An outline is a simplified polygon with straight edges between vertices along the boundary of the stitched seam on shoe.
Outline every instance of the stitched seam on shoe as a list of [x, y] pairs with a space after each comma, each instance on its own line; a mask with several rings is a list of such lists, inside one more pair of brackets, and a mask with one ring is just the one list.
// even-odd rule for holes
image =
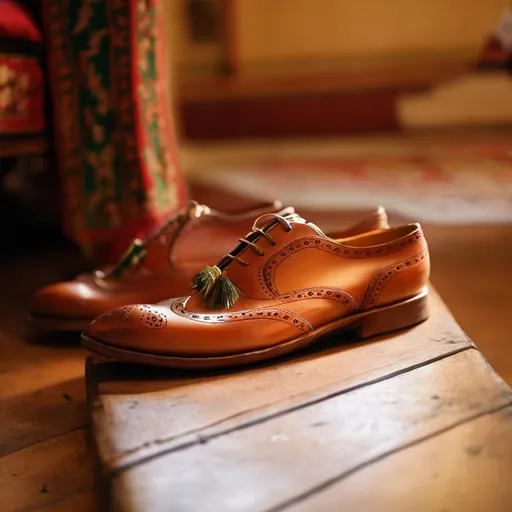
[[[306, 332], [313, 329], [312, 325], [304, 318], [299, 314], [283, 309], [275, 307], [266, 307], [256, 308], [229, 313], [204, 315], [204, 314], [190, 312], [184, 308], [181, 301], [177, 300], [171, 304], [171, 310], [176, 314], [192, 321], [209, 324], [217, 324], [215, 325], [252, 320], [276, 320], [284, 322], [295, 328], [300, 332]], [[279, 314], [276, 318], [275, 313]]]
[[356, 311], [358, 308], [357, 302], [351, 294], [339, 288], [333, 287], [314, 287], [295, 290], [293, 292], [283, 293], [275, 298], [275, 300], [283, 299], [283, 301], [275, 305], [285, 304], [305, 300], [323, 299], [332, 300], [342, 305], [347, 309]]
[[367, 289], [361, 307], [362, 310], [376, 305], [382, 293], [390, 281], [407, 270], [423, 263], [428, 255], [428, 249], [426, 248], [421, 251], [405, 259], [397, 261], [397, 262], [382, 269], [375, 275]]

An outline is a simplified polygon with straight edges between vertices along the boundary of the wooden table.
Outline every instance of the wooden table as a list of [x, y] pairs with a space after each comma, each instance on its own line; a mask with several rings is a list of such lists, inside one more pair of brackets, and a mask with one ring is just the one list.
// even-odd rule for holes
[[128, 511], [344, 511], [460, 511], [511, 511], [512, 503], [512, 390], [499, 378], [457, 324], [434, 291], [431, 298], [431, 319], [415, 328], [360, 344], [335, 336], [320, 346], [292, 357], [240, 370], [197, 374], [126, 365], [89, 358], [86, 377], [97, 446], [108, 489], [108, 504], [113, 510]]

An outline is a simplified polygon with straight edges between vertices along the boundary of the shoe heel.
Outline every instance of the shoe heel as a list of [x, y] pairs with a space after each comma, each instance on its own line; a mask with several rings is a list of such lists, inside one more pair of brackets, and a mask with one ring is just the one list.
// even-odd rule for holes
[[412, 298], [400, 303], [385, 307], [369, 312], [361, 321], [357, 329], [358, 336], [363, 339], [380, 335], [394, 331], [411, 327], [425, 320], [429, 317], [428, 299], [428, 293], [426, 292], [418, 296]]

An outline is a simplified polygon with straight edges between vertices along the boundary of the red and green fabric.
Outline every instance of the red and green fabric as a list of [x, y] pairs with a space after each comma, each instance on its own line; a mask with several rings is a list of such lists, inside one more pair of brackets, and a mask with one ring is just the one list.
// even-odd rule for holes
[[0, 0], [0, 157], [5, 153], [11, 154], [10, 147], [16, 145], [22, 155], [24, 145], [30, 145], [31, 137], [40, 136], [45, 131], [44, 95], [45, 87], [40, 58], [42, 45], [42, 37], [39, 29], [23, 6], [12, 0]]
[[168, 87], [164, 57], [159, 0], [49, 0], [42, 3], [53, 105], [54, 146], [61, 177], [65, 228], [69, 236], [79, 244], [87, 254], [102, 262], [115, 260], [126, 248], [132, 239], [155, 227], [184, 204], [185, 194], [177, 159], [173, 125], [169, 111], [166, 94]]

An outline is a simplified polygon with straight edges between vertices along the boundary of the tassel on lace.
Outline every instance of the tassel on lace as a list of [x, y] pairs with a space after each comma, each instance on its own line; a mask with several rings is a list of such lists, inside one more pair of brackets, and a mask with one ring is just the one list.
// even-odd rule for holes
[[212, 309], [220, 309], [224, 308], [228, 310], [237, 302], [240, 296], [236, 286], [228, 277], [226, 271], [223, 271], [221, 275], [217, 280], [211, 292], [204, 302]]
[[219, 267], [215, 266], [212, 267], [208, 266], [195, 277], [192, 284], [193, 289], [197, 291], [207, 305], [212, 309], [220, 309], [224, 308], [229, 310], [237, 301], [240, 297], [239, 292], [236, 286], [228, 277], [226, 271], [221, 271]]
[[194, 277], [192, 284], [192, 288], [198, 292], [203, 299], [207, 299], [211, 292], [216, 282], [222, 274], [221, 270], [216, 266], [208, 266], [200, 272]]
[[146, 250], [144, 242], [139, 239], [135, 239], [130, 246], [126, 252], [124, 253], [119, 262], [108, 274], [109, 277], [119, 277], [125, 269], [130, 268], [138, 263]]

